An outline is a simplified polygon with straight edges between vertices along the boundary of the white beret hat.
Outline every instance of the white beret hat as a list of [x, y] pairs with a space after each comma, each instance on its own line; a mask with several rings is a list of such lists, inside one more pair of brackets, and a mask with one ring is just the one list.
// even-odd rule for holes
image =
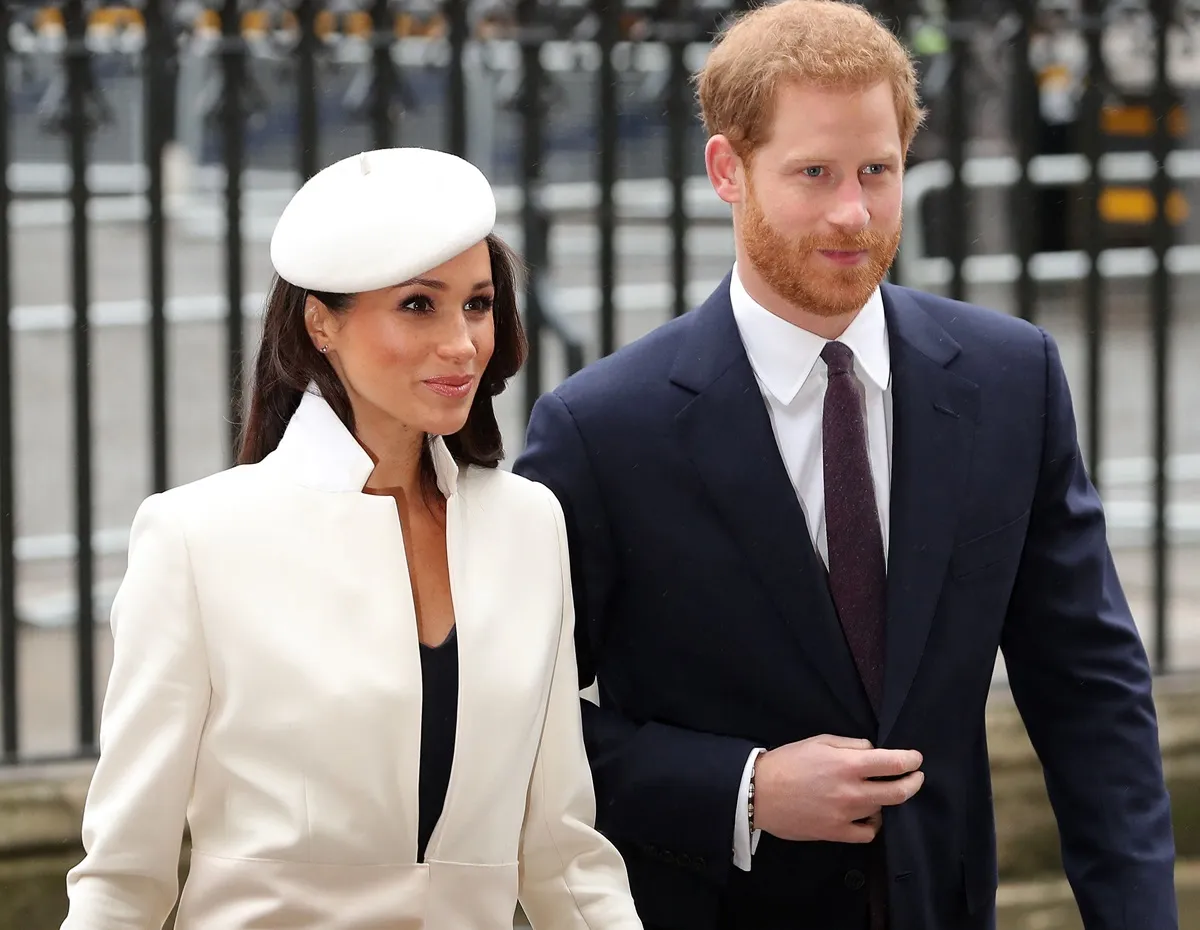
[[453, 154], [419, 148], [390, 148], [361, 153], [336, 162], [311, 177], [292, 198], [280, 216], [271, 239], [270, 252], [275, 271], [287, 282], [304, 289], [340, 293], [355, 293], [394, 286], [429, 271], [474, 246], [493, 231], [497, 208], [490, 184], [478, 168]]

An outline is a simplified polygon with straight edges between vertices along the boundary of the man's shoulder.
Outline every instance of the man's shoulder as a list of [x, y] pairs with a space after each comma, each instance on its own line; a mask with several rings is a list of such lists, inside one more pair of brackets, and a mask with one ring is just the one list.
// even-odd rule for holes
[[927, 292], [894, 285], [884, 285], [884, 293], [892, 302], [898, 313], [905, 312], [905, 302], [925, 313], [955, 341], [969, 359], [986, 364], [1032, 353], [1039, 359], [1044, 358], [1046, 333], [1030, 322], [999, 310]]
[[607, 411], [630, 411], [631, 407], [644, 409], [670, 390], [670, 373], [693, 319], [690, 313], [665, 323], [607, 356], [597, 360], [564, 380], [553, 392], [577, 417]]

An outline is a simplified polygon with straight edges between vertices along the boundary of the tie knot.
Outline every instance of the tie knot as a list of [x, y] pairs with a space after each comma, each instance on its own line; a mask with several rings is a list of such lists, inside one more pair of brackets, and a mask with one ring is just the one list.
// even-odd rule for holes
[[831, 341], [826, 343], [821, 353], [821, 357], [826, 363], [829, 375], [849, 373], [853, 371], [853, 352], [849, 347], [839, 341]]

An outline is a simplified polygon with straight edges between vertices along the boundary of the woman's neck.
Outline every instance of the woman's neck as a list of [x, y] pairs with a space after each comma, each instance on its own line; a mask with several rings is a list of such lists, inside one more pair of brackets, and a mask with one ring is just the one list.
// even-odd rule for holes
[[375, 463], [375, 467], [367, 481], [364, 490], [370, 493], [383, 493], [403, 496], [410, 499], [418, 499], [422, 488], [423, 459], [425, 452], [425, 435], [398, 424], [391, 424], [389, 428], [379, 429], [368, 423], [361, 425], [357, 431], [359, 442]]

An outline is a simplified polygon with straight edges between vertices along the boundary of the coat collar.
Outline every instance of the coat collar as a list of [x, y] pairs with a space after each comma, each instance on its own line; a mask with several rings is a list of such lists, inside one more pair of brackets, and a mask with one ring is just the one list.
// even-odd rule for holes
[[959, 343], [925, 310], [912, 290], [884, 285], [883, 292], [891, 340], [893, 380], [891, 511], [887, 591], [888, 610], [884, 693], [877, 740], [885, 742], [896, 722], [921, 664], [942, 591], [970, 470], [981, 403], [979, 386], [963, 374], [963, 366], [952, 365], [962, 351]]
[[[286, 465], [298, 481], [304, 486], [323, 491], [362, 491], [374, 468], [374, 462], [322, 396], [316, 384], [310, 384], [289, 422], [273, 457]], [[449, 499], [457, 490], [459, 468], [442, 436], [433, 436], [429, 443], [439, 489]]]
[[870, 734], [874, 717], [829, 596], [823, 569], [811, 541], [803, 509], [781, 458], [765, 402], [737, 329], [727, 279], [704, 304], [680, 319], [689, 325], [671, 371], [671, 381], [693, 394], [674, 419], [679, 441], [708, 492], [708, 497], [776, 608], [777, 618], [809, 659], [814, 673], [823, 677], [853, 722], [839, 725]]
[[[733, 366], [748, 358], [737, 324], [733, 306], [734, 277], [731, 270], [706, 301], [689, 314], [692, 325], [670, 373], [672, 382], [696, 392], [702, 392]], [[957, 342], [922, 309], [908, 290], [884, 283], [877, 292], [883, 311], [889, 356], [895, 356], [898, 342], [916, 351], [941, 368], [946, 366], [962, 351]], [[885, 380], [894, 387], [893, 374], [894, 360], [889, 358], [886, 369], [877, 366], [878, 384]]]
[[[783, 319], [765, 308], [752, 298], [745, 288], [735, 263], [730, 284], [730, 300], [735, 320], [747, 354], [758, 378], [780, 404], [790, 405], [811, 374], [828, 340]], [[858, 375], [869, 380], [882, 392], [890, 388], [890, 353], [884, 307], [880, 291], [877, 287], [838, 340], [853, 351]]]

